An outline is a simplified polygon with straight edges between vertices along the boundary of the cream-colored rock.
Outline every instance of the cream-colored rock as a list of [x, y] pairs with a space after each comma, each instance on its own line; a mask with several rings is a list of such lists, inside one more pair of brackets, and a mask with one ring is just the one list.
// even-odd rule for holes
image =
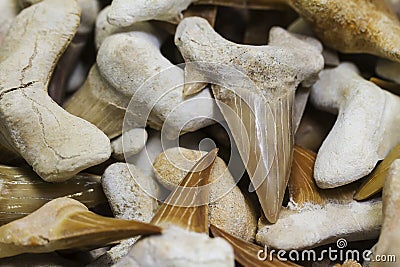
[[[231, 234], [248, 241], [253, 241], [257, 225], [257, 215], [250, 201], [240, 190], [224, 162], [221, 158], [217, 157], [211, 176], [213, 184], [211, 184], [210, 189], [209, 217], [210, 223], [218, 227]], [[176, 147], [166, 150], [157, 157], [154, 162], [154, 168], [157, 179], [167, 189], [172, 190], [178, 185], [189, 171], [195, 164], [206, 152]]]
[[183, 19], [176, 30], [175, 42], [186, 62], [193, 62], [185, 67], [185, 79], [195, 78], [212, 81], [216, 85], [212, 86], [217, 103], [232, 133], [243, 161], [255, 188], [264, 213], [270, 222], [275, 222], [281, 208], [285, 190], [288, 180], [292, 160], [294, 128], [293, 121], [294, 94], [299, 83], [308, 88], [314, 83], [320, 70], [323, 68], [322, 47], [318, 41], [313, 38], [292, 34], [278, 27], [271, 28], [269, 39], [269, 45], [261, 46], [255, 46], [235, 44], [218, 35], [207, 21], [201, 18], [191, 17]]
[[2, 123], [1, 132], [8, 144], [24, 158], [42, 178], [48, 181], [62, 181], [70, 178], [81, 170], [105, 161], [111, 155], [110, 141], [102, 132], [93, 125], [68, 113], [51, 100], [46, 91], [54, 66], [76, 31], [79, 21], [79, 7], [75, 1], [59, 0], [46, 0], [23, 10], [16, 18], [0, 50], [0, 119]]
[[118, 91], [129, 98], [128, 114], [130, 123], [136, 123], [137, 127], [148, 125], [157, 130], [164, 128], [168, 137], [174, 138], [177, 133], [182, 134], [195, 131], [206, 126], [213, 124], [218, 112], [215, 111], [216, 107], [210, 92], [205, 90], [193, 96], [185, 98], [182, 93], [184, 81], [184, 71], [173, 64], [161, 54], [160, 47], [164, 38], [162, 33], [155, 34], [150, 32], [131, 32], [115, 34], [105, 39], [98, 51], [97, 62], [101, 75]]
[[111, 142], [111, 146], [113, 151], [112, 156], [118, 160], [123, 161], [125, 160], [124, 152], [127, 157], [134, 155], [138, 153], [145, 147], [147, 140], [148, 136], [147, 131], [143, 128], [135, 128], [125, 132], [119, 137]]
[[108, 15], [108, 21], [112, 24], [118, 26], [128, 26], [141, 21], [154, 20], [152, 19], [172, 22], [177, 22], [183, 17], [181, 13], [184, 10], [195, 0], [162, 1], [154, 1], [149, 4], [149, 2], [145, 0], [114, 0], [111, 5], [111, 9]]
[[136, 243], [126, 257], [115, 265], [116, 267], [129, 266], [147, 267], [162, 266], [187, 267], [204, 267], [208, 266], [219, 267], [235, 267], [233, 249], [223, 238], [210, 238], [207, 234], [192, 232], [173, 226], [163, 230], [162, 235], [149, 237], [143, 239]]
[[[104, 173], [102, 179], [102, 184], [104, 192], [108, 200], [115, 217], [122, 219], [133, 220], [144, 222], [150, 222], [158, 206], [157, 201], [153, 196], [158, 195], [158, 186], [152, 178], [145, 175], [136, 166], [123, 163], [116, 163], [109, 166]], [[139, 238], [132, 238], [123, 241], [119, 244], [113, 247], [89, 266], [109, 266], [116, 263], [126, 255], [132, 246]]]
[[334, 242], [340, 238], [344, 238], [348, 241], [353, 241], [371, 239], [376, 238], [379, 234], [382, 221], [381, 211], [383, 203], [379, 200], [371, 200], [373, 201], [359, 202], [353, 201], [347, 204], [343, 204], [329, 203], [323, 206], [309, 203], [300, 208], [295, 207], [291, 207], [283, 209], [278, 220], [275, 224], [270, 224], [263, 219], [260, 219], [256, 239], [258, 243], [279, 249], [290, 250], [295, 249], [299, 250], [303, 249], [316, 247], [325, 244]]
[[17, 15], [19, 10], [18, 5], [15, 0], [2, 0], [0, 3], [1, 16], [0, 19], [0, 47], [2, 43], [5, 37], [12, 22]]
[[393, 261], [393, 254], [397, 261], [400, 257], [400, 242], [399, 238], [400, 230], [399, 224], [400, 214], [400, 160], [395, 160], [391, 166], [384, 185], [382, 198], [383, 204], [383, 221], [382, 228], [378, 242], [375, 247], [374, 251], [374, 255], [382, 257], [384, 254], [387, 260], [389, 256], [392, 257], [392, 262], [389, 261], [384, 263], [376, 261], [372, 261], [370, 266], [373, 267], [383, 266], [392, 267], [398, 266], [398, 262]]
[[338, 113], [337, 121], [319, 150], [315, 166], [315, 179], [320, 188], [331, 188], [350, 183], [363, 177], [371, 172], [379, 160], [383, 159], [392, 148], [400, 142], [400, 136], [394, 133], [400, 131], [400, 98], [382, 89], [361, 77], [355, 65], [348, 63], [342, 63], [337, 68], [325, 70], [321, 72], [319, 81], [312, 87], [311, 100], [316, 107], [332, 113]]

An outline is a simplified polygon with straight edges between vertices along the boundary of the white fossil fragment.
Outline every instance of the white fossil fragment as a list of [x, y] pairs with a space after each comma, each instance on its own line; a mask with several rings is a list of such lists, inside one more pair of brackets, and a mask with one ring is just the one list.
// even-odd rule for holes
[[[115, 217], [120, 219], [133, 220], [149, 223], [153, 217], [158, 206], [157, 201], [153, 196], [157, 196], [158, 192], [158, 186], [152, 178], [145, 175], [134, 165], [129, 166], [124, 163], [116, 163], [109, 166], [104, 173], [102, 179], [102, 185], [105, 193]], [[124, 257], [129, 252], [130, 248], [139, 238], [135, 237], [130, 239], [124, 240], [119, 244], [113, 247], [103, 255], [89, 265], [91, 266], [102, 266], [114, 264]]]
[[188, 231], [177, 227], [172, 226], [163, 230], [162, 235], [146, 238], [137, 242], [129, 253], [129, 257], [126, 257], [115, 265], [116, 267], [125, 266], [136, 266], [145, 267], [164, 266], [167, 262], [169, 266], [182, 267], [204, 267], [208, 266], [219, 267], [234, 267], [233, 249], [227, 242], [221, 238], [211, 238], [207, 235], [203, 233], [197, 233]]
[[145, 147], [147, 140], [148, 136], [147, 131], [143, 128], [134, 128], [127, 131], [122, 134], [122, 135], [111, 142], [111, 146], [113, 151], [112, 156], [118, 160], [123, 161], [125, 160], [124, 152], [127, 157], [134, 155], [138, 153]]
[[213, 30], [206, 20], [200, 18], [192, 17], [182, 20], [177, 29], [175, 37], [175, 42], [187, 63], [191, 62], [190, 68], [186, 67], [186, 77], [204, 77], [214, 82], [213, 91], [221, 111], [228, 123], [239, 150], [240, 154], [255, 188], [264, 213], [272, 223], [277, 220], [289, 176], [293, 147], [293, 106], [295, 89], [301, 82], [304, 87], [310, 87], [315, 81], [319, 72], [323, 67], [323, 59], [321, 55], [322, 46], [317, 40], [308, 37], [291, 34], [281, 28], [275, 27], [271, 29], [269, 46], [259, 46], [239, 45], [224, 39]]
[[[396, 259], [400, 258], [400, 241], [398, 237], [400, 233], [399, 221], [400, 199], [400, 160], [395, 160], [391, 166], [385, 182], [382, 198], [383, 206], [383, 222], [379, 240], [374, 249], [374, 255], [378, 255], [388, 257], [390, 255]], [[399, 265], [395, 262], [387, 262], [382, 265], [382, 262], [373, 261], [369, 266], [373, 267], [383, 266], [394, 267]]]
[[0, 50], [0, 108], [1, 134], [8, 144], [22, 156], [45, 181], [62, 181], [72, 177], [81, 170], [100, 163], [109, 158], [111, 151], [109, 139], [98, 129], [93, 125], [67, 112], [50, 99], [46, 91], [54, 66], [74, 34], [79, 24], [79, 7], [75, 1], [59, 0], [46, 0], [23, 10], [15, 19]]
[[[237, 237], [247, 241], [254, 241], [257, 224], [258, 215], [248, 197], [244, 195], [236, 184], [236, 182], [229, 171], [225, 163], [221, 158], [217, 157], [211, 175], [210, 195], [209, 212], [209, 217], [210, 223]], [[191, 150], [180, 147], [176, 147], [166, 150], [157, 157], [154, 162], [154, 171], [159, 182], [165, 187], [170, 190], [175, 189], [193, 166], [206, 152], [195, 150]]]
[[18, 5], [15, 0], [4, 0], [0, 1], [0, 9], [2, 13], [1, 17], [0, 18], [0, 47], [5, 37], [12, 22], [15, 18], [17, 15], [19, 11], [19, 9]]
[[319, 150], [315, 166], [315, 178], [318, 185], [322, 188], [331, 188], [350, 183], [363, 177], [371, 172], [378, 161], [384, 158], [391, 149], [400, 142], [400, 136], [393, 134], [400, 130], [400, 98], [363, 79], [359, 74], [356, 66], [350, 63], [342, 63], [337, 68], [321, 71], [320, 80], [312, 87], [311, 100], [316, 107], [333, 113], [338, 113], [337, 121]]

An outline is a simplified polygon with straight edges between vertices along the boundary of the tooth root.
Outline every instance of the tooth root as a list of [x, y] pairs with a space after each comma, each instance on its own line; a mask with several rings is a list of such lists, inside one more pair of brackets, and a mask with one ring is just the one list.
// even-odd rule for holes
[[0, 165], [0, 225], [7, 223], [25, 216], [39, 208], [47, 202], [58, 197], [70, 197], [80, 201], [88, 207], [93, 207], [106, 201], [100, 182], [101, 178], [100, 176], [89, 174], [79, 174], [67, 181], [59, 183], [49, 183], [44, 181], [35, 173], [30, 168], [20, 167], [13, 167]]
[[322, 189], [318, 188], [314, 179], [314, 168], [316, 157], [316, 153], [296, 145], [295, 144], [293, 156], [293, 163], [290, 176], [289, 183], [288, 182], [290, 200], [294, 203], [300, 206], [304, 205], [305, 203], [309, 203], [323, 205], [333, 201], [339, 203], [347, 203], [352, 201], [356, 184], [351, 184], [340, 188], [330, 189]]
[[[263, 98], [251, 93], [239, 96], [230, 91], [231, 96], [227, 96], [227, 94], [217, 86], [212, 86], [216, 98], [232, 109], [229, 109], [217, 102], [231, 130], [253, 185], [256, 190], [259, 200], [265, 215], [270, 222], [276, 222], [282, 203], [289, 177], [292, 160], [293, 142], [293, 125], [292, 116], [293, 110], [294, 92], [290, 92], [283, 96], [277, 101], [268, 103], [261, 100]], [[241, 98], [249, 98], [244, 100]]]
[[386, 157], [376, 168], [369, 176], [369, 177], [359, 188], [354, 196], [354, 200], [364, 200], [381, 191], [384, 185], [387, 174], [390, 167], [394, 160], [400, 158], [400, 144], [399, 144], [393, 148]]
[[235, 237], [213, 225], [210, 225], [211, 234], [215, 237], [220, 237], [225, 239], [232, 247], [234, 251], [235, 259], [238, 262], [242, 265], [248, 267], [255, 267], [259, 266], [271, 267], [300, 266], [296, 264], [289, 261], [285, 261], [285, 262], [278, 260], [274, 254], [272, 259], [272, 261], [267, 253], [266, 257], [266, 261], [262, 261], [257, 257], [265, 255], [259, 255], [260, 251], [264, 251], [265, 252], [263, 248], [257, 245], [243, 240], [239, 238]]
[[133, 221], [123, 220], [105, 217], [92, 213], [82, 204], [75, 200], [67, 198], [58, 198], [48, 203], [33, 213], [23, 218], [0, 227], [0, 258], [7, 257], [24, 253], [41, 253], [64, 249], [95, 247], [99, 247], [115, 241], [139, 235], [160, 234], [161, 230], [159, 227], [149, 224]]
[[208, 185], [210, 181], [210, 174], [214, 164], [217, 155], [218, 149], [213, 149], [198, 161], [195, 165], [182, 181], [179, 186], [171, 193], [152, 219], [151, 223], [157, 225], [168, 225], [172, 224], [193, 232], [208, 233], [208, 208], [209, 190]]

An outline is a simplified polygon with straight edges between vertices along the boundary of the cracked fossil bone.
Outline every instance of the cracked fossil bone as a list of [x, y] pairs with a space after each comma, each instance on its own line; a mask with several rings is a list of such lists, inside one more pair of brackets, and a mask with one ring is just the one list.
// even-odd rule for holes
[[44, 253], [62, 249], [92, 247], [101, 246], [110, 242], [138, 235], [155, 234], [161, 233], [161, 229], [156, 226], [139, 222], [116, 219], [101, 216], [91, 212], [82, 204], [75, 200], [67, 198], [58, 198], [47, 203], [33, 213], [23, 218], [0, 227], [0, 257], [7, 257], [25, 253]]
[[125, 160], [124, 152], [127, 157], [138, 154], [145, 146], [147, 141], [148, 136], [147, 131], [143, 128], [133, 128], [123, 133], [122, 135], [111, 142], [111, 146], [113, 151], [112, 156], [118, 160], [123, 161]]
[[291, 34], [280, 28], [276, 27], [271, 29], [269, 46], [255, 46], [239, 45], [228, 41], [219, 36], [203, 18], [185, 18], [178, 26], [175, 41], [186, 62], [195, 62], [185, 68], [186, 77], [201, 77], [205, 75], [219, 85], [228, 77], [227, 84], [220, 86], [213, 86], [213, 91], [219, 107], [227, 122], [238, 147], [240, 154], [255, 188], [264, 213], [271, 222], [275, 222], [278, 216], [289, 176], [293, 145], [293, 105], [295, 88], [301, 83], [306, 87], [311, 86], [317, 77], [318, 72], [323, 68], [323, 59], [321, 55], [321, 44], [312, 38]]
[[315, 179], [320, 188], [331, 188], [350, 183], [363, 177], [371, 172], [378, 161], [384, 158], [393, 146], [400, 142], [400, 137], [394, 134], [400, 129], [400, 98], [382, 89], [361, 77], [355, 65], [348, 63], [341, 63], [337, 68], [321, 71], [319, 80], [312, 86], [311, 101], [317, 108], [338, 114], [337, 121], [319, 150], [315, 166]]
[[[0, 105], [1, 134], [6, 141], [6, 144], [18, 152], [45, 181], [62, 181], [70, 178], [81, 170], [105, 161], [111, 154], [110, 141], [102, 132], [93, 125], [68, 113], [51, 100], [46, 91], [52, 71], [61, 54], [74, 34], [79, 22], [79, 7], [75, 1], [59, 0], [47, 0], [25, 9], [16, 17], [0, 50], [0, 90], [1, 94]], [[40, 17], [35, 14], [46, 14]]]
[[[209, 212], [209, 217], [210, 223], [215, 225], [227, 232], [248, 241], [254, 240], [257, 223], [258, 215], [249, 199], [242, 193], [228, 169], [225, 163], [221, 158], [217, 157], [211, 175], [210, 195]], [[169, 190], [173, 190], [181, 181], [199, 158], [207, 153], [206, 152], [195, 150], [191, 150], [180, 147], [176, 147], [163, 151], [154, 161], [154, 171], [160, 184]]]
[[[118, 266], [139, 266], [143, 267], [152, 266], [162, 266], [167, 262], [172, 266], [180, 267], [193, 266], [234, 266], [234, 258], [232, 249], [228, 243], [220, 238], [209, 238], [208, 233], [208, 219], [207, 204], [209, 196], [209, 190], [208, 185], [218, 150], [214, 149], [206, 155], [200, 159], [185, 177], [178, 188], [172, 192], [156, 213], [151, 222], [155, 224], [163, 227], [163, 234], [158, 237], [147, 237], [137, 242], [127, 256], [115, 265]], [[184, 247], [186, 253], [181, 253]]]
[[[382, 201], [374, 199], [370, 201], [359, 203], [353, 200], [352, 197], [355, 189], [355, 185], [349, 185], [343, 188], [329, 189], [319, 189], [315, 183], [313, 176], [313, 172], [316, 155], [312, 152], [295, 146], [294, 155], [294, 161], [289, 182], [289, 193], [290, 201], [288, 207], [283, 209], [278, 220], [275, 224], [271, 224], [265, 221], [265, 217], [260, 219], [258, 231], [256, 237], [258, 243], [279, 249], [289, 250], [310, 248], [333, 242], [340, 238], [345, 238], [349, 241], [363, 240], [376, 238], [379, 234], [381, 223], [381, 215]], [[341, 218], [339, 223], [337, 218]]]
[[103, 193], [100, 182], [100, 176], [81, 173], [76, 175], [71, 179], [65, 182], [53, 184], [45, 182], [33, 172], [30, 168], [22, 167], [13, 167], [0, 165], [0, 212], [1, 216], [0, 220], [0, 224], [4, 224], [28, 215], [40, 207], [47, 202], [53, 199], [64, 196], [73, 198], [81, 202], [90, 208], [107, 201]]
[[[375, 247], [374, 252], [375, 255], [394, 255], [397, 259], [400, 255], [400, 245], [398, 237], [400, 232], [400, 228], [398, 224], [399, 218], [400, 198], [399, 194], [400, 188], [400, 160], [395, 160], [392, 164], [388, 173], [384, 187], [382, 196], [383, 208], [383, 220], [381, 232], [378, 242]], [[387, 262], [383, 266], [398, 266], [398, 263], [394, 262]], [[383, 265], [380, 263], [371, 262], [370, 267], [381, 266]]]
[[[105, 195], [109, 201], [113, 213], [116, 218], [128, 220], [134, 220], [142, 222], [149, 223], [153, 217], [158, 206], [157, 201], [154, 197], [158, 196], [158, 186], [153, 179], [143, 174], [136, 166], [123, 163], [117, 163], [109, 166], [104, 173], [102, 177], [102, 183]], [[110, 266], [116, 263], [128, 253], [132, 245], [139, 239], [136, 237], [130, 239], [124, 240], [119, 244], [113, 247], [103, 255], [89, 265], [91, 266]]]

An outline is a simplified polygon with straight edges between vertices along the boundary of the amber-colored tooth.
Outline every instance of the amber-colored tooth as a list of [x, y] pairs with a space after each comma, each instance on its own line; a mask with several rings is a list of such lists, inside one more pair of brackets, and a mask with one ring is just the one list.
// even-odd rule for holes
[[400, 144], [396, 145], [386, 157], [376, 168], [369, 176], [367, 180], [361, 185], [354, 196], [354, 200], [364, 200], [381, 191], [384, 185], [387, 174], [390, 167], [394, 160], [400, 158]]
[[[236, 261], [242, 265], [248, 267], [279, 267], [300, 266], [290, 261], [279, 261], [275, 255], [273, 255], [272, 260], [269, 255], [265, 255], [264, 248], [252, 243], [247, 242], [239, 238], [233, 236], [213, 225], [210, 225], [210, 230], [214, 237], [220, 237], [225, 239], [233, 248]], [[257, 257], [262, 257], [266, 256], [264, 261], [263, 261]]]
[[355, 189], [355, 185], [349, 185], [341, 188], [329, 189], [322, 189], [318, 188], [313, 178], [314, 166], [316, 158], [316, 153], [296, 145], [295, 145], [293, 157], [293, 162], [288, 185], [289, 189], [290, 199], [295, 203], [300, 206], [306, 203], [310, 203], [323, 205], [331, 201], [342, 203], [350, 202], [352, 198]]
[[396, 83], [381, 79], [374, 77], [372, 77], [371, 76], [370, 81], [374, 83], [380, 87], [389, 91], [395, 94], [400, 95], [400, 85]]
[[42, 180], [37, 174], [27, 167], [12, 167], [4, 165], [0, 165], [0, 225], [7, 223], [25, 216], [31, 213], [49, 201], [59, 197], [71, 197], [81, 202], [90, 208], [107, 201], [104, 195], [100, 181], [101, 181], [101, 176], [90, 174], [78, 174], [73, 178], [65, 182], [59, 183], [49, 183]]
[[69, 198], [58, 198], [46, 204], [33, 213], [23, 218], [0, 227], [0, 258], [7, 257], [24, 253], [42, 253], [65, 249], [80, 248], [91, 248], [103, 246], [111, 242], [139, 235], [160, 234], [162, 230], [158, 227], [150, 224], [105, 217], [90, 212], [84, 205], [77, 201]]
[[195, 165], [182, 181], [179, 186], [170, 194], [151, 221], [152, 224], [164, 226], [172, 224], [193, 232], [208, 233], [208, 206], [209, 190], [208, 185], [210, 181], [210, 174], [214, 164], [217, 155], [218, 149], [213, 149], [198, 161]]

